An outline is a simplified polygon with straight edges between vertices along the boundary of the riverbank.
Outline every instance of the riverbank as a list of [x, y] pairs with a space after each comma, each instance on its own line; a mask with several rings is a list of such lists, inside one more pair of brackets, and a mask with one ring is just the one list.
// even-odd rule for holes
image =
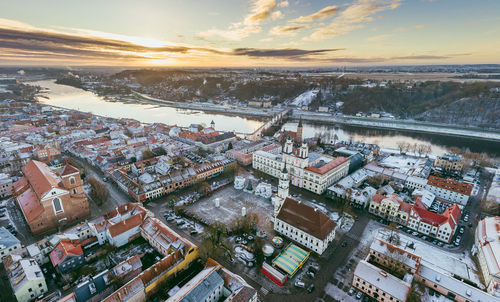
[[491, 131], [491, 130], [470, 129], [453, 125], [441, 124], [436, 124], [425, 122], [389, 119], [346, 116], [332, 116], [331, 114], [310, 112], [299, 110], [293, 110], [293, 113], [288, 117], [293, 120], [301, 119], [312, 123], [321, 123], [335, 125], [346, 125], [367, 128], [393, 130], [397, 130], [409, 132], [424, 133], [447, 136], [479, 139], [492, 142], [500, 142], [500, 132]]

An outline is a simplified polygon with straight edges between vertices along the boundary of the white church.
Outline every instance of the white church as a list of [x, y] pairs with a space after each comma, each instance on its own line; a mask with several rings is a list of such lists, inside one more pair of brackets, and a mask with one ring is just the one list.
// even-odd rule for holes
[[318, 209], [296, 200], [289, 197], [289, 187], [290, 177], [286, 167], [284, 167], [279, 178], [278, 195], [273, 197], [274, 211], [274, 230], [307, 248], [321, 255], [327, 248], [330, 242], [334, 241], [336, 223], [332, 220], [324, 213]]

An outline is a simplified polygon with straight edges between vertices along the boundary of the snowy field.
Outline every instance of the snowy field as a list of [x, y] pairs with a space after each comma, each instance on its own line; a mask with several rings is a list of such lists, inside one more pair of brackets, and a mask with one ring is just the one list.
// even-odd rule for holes
[[[236, 190], [231, 186], [229, 186], [216, 192], [212, 195], [186, 207], [188, 212], [205, 219], [211, 223], [218, 221], [228, 225], [234, 219], [241, 216], [242, 208], [245, 207], [247, 214], [252, 213], [256, 213], [259, 217], [259, 228], [266, 230], [272, 229], [271, 218], [273, 211], [273, 206], [269, 200], [263, 198], [250, 193], [245, 192], [242, 190]], [[216, 207], [216, 200], [219, 199], [219, 207]]]

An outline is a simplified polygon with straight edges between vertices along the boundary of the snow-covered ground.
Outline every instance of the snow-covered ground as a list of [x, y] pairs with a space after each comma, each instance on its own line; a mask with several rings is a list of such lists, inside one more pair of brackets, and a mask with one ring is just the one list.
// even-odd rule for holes
[[339, 301], [358, 301], [353, 297], [348, 295], [348, 294], [331, 283], [327, 283], [325, 287], [325, 293]]
[[320, 91], [318, 90], [309, 90], [296, 97], [291, 103], [293, 105], [300, 107], [304, 106], [308, 106], [314, 99], [318, 93]]

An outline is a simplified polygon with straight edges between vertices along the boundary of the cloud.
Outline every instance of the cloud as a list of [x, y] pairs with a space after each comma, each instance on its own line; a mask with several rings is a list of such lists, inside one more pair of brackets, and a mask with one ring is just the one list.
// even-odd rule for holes
[[387, 39], [393, 36], [391, 35], [393, 34], [380, 34], [382, 35], [373, 36], [368, 38], [367, 40], [370, 41], [374, 41], [372, 42], [378, 41], [382, 41]]
[[272, 20], [282, 19], [284, 16], [282, 12], [280, 11], [276, 11], [272, 12], [270, 16]]
[[287, 1], [282, 1], [278, 3], [277, 6], [281, 8], [284, 8], [289, 6], [289, 2]]
[[338, 6], [328, 6], [312, 14], [305, 16], [301, 16], [296, 19], [292, 20], [292, 22], [298, 22], [303, 23], [310, 22], [327, 18], [336, 14], [338, 10]]
[[401, 4], [401, 0], [358, 0], [353, 3], [344, 9], [333, 19], [331, 23], [323, 27], [317, 28], [310, 37], [304, 38], [307, 40], [320, 40], [333, 37], [344, 34], [359, 28], [364, 27], [364, 23], [370, 22], [374, 20], [373, 14], [374, 15], [382, 11], [395, 9]]
[[272, 35], [286, 35], [291, 36], [296, 35], [297, 32], [303, 29], [309, 27], [306, 25], [300, 24], [302, 25], [292, 25], [280, 26], [276, 26], [271, 29], [269, 33]]
[[250, 11], [244, 18], [243, 21], [231, 24], [228, 29], [211, 29], [197, 33], [197, 37], [205, 39], [215, 37], [219, 37], [228, 40], [239, 41], [247, 37], [252, 34], [260, 32], [263, 29], [258, 25], [267, 18], [270, 17], [274, 19], [281, 18], [283, 13], [279, 12], [273, 12], [277, 5], [275, 0], [251, 0]]
[[415, 25], [414, 28], [417, 29], [422, 29], [426, 26], [423, 24], [419, 24], [421, 25]]
[[252, 57], [301, 57], [320, 54], [333, 52], [337, 51], [344, 50], [343, 48], [327, 49], [308, 50], [300, 49], [289, 48], [283, 49], [266, 49], [244, 48], [238, 48], [233, 50], [233, 55], [242, 55]]
[[219, 37], [228, 40], [235, 41], [239, 41], [247, 37], [252, 34], [261, 32], [262, 28], [258, 26], [249, 26], [241, 27], [232, 25], [229, 29], [225, 30], [217, 29], [210, 29], [206, 31], [201, 32], [197, 34], [197, 38], [207, 40], [214, 37]]
[[275, 0], [253, 0], [251, 5], [251, 9], [249, 14], [244, 18], [243, 24], [248, 25], [258, 25], [260, 22], [265, 20], [270, 14], [273, 10], [277, 6]]
[[[59, 64], [69, 62], [80, 64], [96, 63], [113, 65], [119, 63], [127, 65], [135, 65], [147, 62], [161, 62], [171, 60], [178, 60], [186, 62], [204, 59], [211, 62], [246, 57], [255, 59], [278, 58], [290, 61], [300, 61], [310, 57], [320, 57], [339, 50], [341, 48], [329, 49], [316, 49], [308, 50], [296, 48], [270, 49], [247, 48], [225, 49], [175, 44], [170, 42], [153, 41], [145, 39], [146, 45], [141, 45], [130, 41], [143, 41], [137, 37], [129, 37], [100, 32], [95, 35], [89, 34], [94, 32], [82, 29], [73, 29], [76, 33], [70, 33], [51, 31], [28, 26], [24, 28], [17, 26], [10, 28], [0, 26], [0, 56], [2, 60], [40, 62], [55, 62]], [[158, 46], [149, 46], [152, 42], [156, 45], [162, 44]]]

